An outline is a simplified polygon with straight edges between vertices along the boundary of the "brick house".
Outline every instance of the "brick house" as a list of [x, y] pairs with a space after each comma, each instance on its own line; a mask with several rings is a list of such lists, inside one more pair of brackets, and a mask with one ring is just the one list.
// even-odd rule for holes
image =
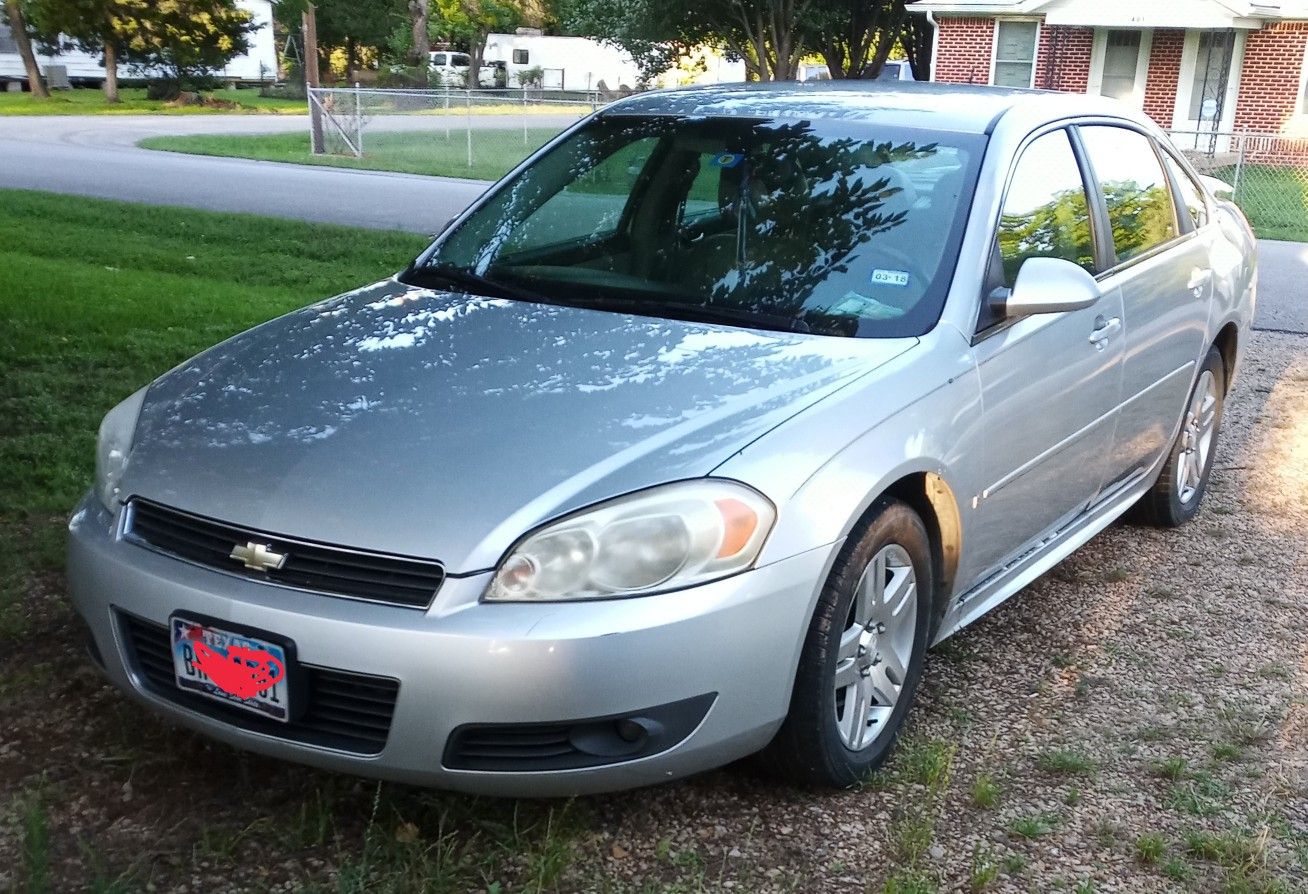
[[1308, 135], [1308, 0], [1048, 0], [920, 0], [908, 8], [935, 23], [932, 79], [944, 82], [993, 84], [1113, 95], [1140, 108], [1166, 129], [1181, 132], [1238, 132]]

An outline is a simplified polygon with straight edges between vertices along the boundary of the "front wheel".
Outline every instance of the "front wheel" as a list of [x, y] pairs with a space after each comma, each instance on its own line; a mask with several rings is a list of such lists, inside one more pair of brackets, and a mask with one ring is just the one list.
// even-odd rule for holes
[[1162, 527], [1176, 527], [1190, 520], [1198, 511], [1209, 481], [1221, 424], [1225, 390], [1225, 371], [1221, 355], [1216, 348], [1211, 348], [1201, 368], [1185, 410], [1180, 430], [1158, 479], [1138, 505], [1138, 514], [1143, 521]]
[[885, 759], [910, 708], [922, 674], [930, 623], [933, 582], [929, 538], [921, 519], [904, 502], [884, 498], [851, 535], [836, 562], [815, 610], [797, 671], [790, 712], [764, 757], [787, 778], [804, 783], [847, 788], [864, 778]]

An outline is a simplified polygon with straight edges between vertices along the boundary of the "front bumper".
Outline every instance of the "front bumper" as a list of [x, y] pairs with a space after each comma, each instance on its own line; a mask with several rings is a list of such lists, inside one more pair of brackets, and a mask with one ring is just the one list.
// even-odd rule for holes
[[[806, 626], [835, 545], [824, 547], [727, 579], [677, 593], [625, 600], [569, 604], [483, 604], [478, 601], [489, 574], [447, 579], [430, 609], [423, 611], [365, 603], [261, 583], [179, 561], [118, 538], [114, 518], [92, 497], [83, 502], [70, 522], [68, 574], [74, 606], [89, 627], [104, 672], [113, 684], [167, 717], [216, 739], [263, 754], [345, 772], [469, 792], [509, 796], [557, 796], [621, 789], [672, 779], [729, 762], [765, 746], [785, 716]], [[248, 729], [175, 701], [146, 678], [124, 626], [124, 617], [162, 626], [178, 610], [290, 638], [301, 664], [398, 681], [393, 714], [380, 752], [371, 755], [290, 739], [276, 730]], [[550, 724], [627, 715], [700, 697], [710, 708], [689, 734], [659, 754], [579, 769], [517, 771], [452, 769], [443, 760], [453, 732], [471, 724]]]

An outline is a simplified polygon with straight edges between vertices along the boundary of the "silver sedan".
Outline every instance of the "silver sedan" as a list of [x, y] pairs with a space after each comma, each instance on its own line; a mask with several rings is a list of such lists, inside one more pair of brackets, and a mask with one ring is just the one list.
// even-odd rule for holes
[[1198, 512], [1255, 305], [1255, 240], [1237, 208], [1219, 199], [1150, 122], [1108, 99], [977, 88], [824, 82], [647, 93], [607, 106], [536, 153], [465, 212], [403, 274], [271, 320], [180, 365], [112, 409], [100, 429], [95, 487], [70, 520], [70, 588], [95, 661], [114, 685], [175, 722], [261, 754], [387, 779], [502, 795], [558, 795], [637, 786], [682, 776], [759, 751], [787, 779], [850, 786], [884, 760], [914, 700], [930, 647], [987, 613], [1127, 511], [1154, 524], [1177, 527]]

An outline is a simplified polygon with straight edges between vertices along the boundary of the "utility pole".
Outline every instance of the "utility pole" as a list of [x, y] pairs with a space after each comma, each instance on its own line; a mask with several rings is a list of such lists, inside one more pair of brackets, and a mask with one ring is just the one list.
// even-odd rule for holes
[[311, 131], [311, 152], [316, 155], [324, 154], [322, 111], [318, 103], [318, 98], [313, 91], [320, 86], [318, 49], [316, 19], [316, 5], [309, 3], [302, 14], [302, 27], [304, 50], [304, 69], [309, 107]]

